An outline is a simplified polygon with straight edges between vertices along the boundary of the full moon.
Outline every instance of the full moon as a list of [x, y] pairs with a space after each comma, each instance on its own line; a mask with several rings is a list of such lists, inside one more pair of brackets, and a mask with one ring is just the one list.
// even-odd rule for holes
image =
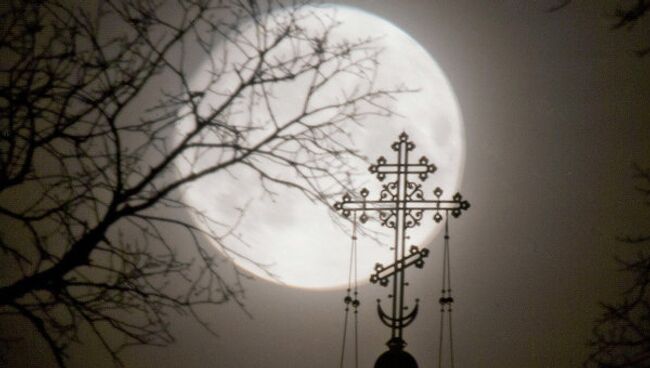
[[[261, 187], [255, 173], [234, 167], [226, 173], [218, 173], [189, 184], [184, 188], [183, 197], [188, 204], [221, 223], [225, 228], [232, 227], [227, 254], [238, 267], [258, 277], [288, 286], [315, 289], [343, 287], [347, 285], [351, 243], [349, 223], [332, 221], [333, 210], [290, 188], [274, 188], [272, 196]], [[315, 16], [313, 20], [302, 20], [301, 27], [315, 29], [322, 25], [317, 19], [334, 19], [340, 23], [328, 36], [328, 42], [373, 38], [376, 46], [382, 50], [378, 57], [375, 87], [389, 89], [402, 85], [414, 91], [400, 94], [386, 102], [394, 113], [390, 116], [370, 116], [359, 125], [351, 124], [348, 132], [354, 139], [354, 148], [374, 163], [379, 156], [385, 156], [389, 162], [397, 160], [390, 146], [405, 131], [416, 146], [412, 153], [415, 160], [425, 155], [438, 169], [424, 184], [425, 195], [432, 198], [433, 187], [443, 188], [448, 197], [458, 190], [464, 163], [464, 130], [459, 106], [448, 79], [429, 53], [410, 36], [387, 20], [351, 7], [327, 5], [308, 7]], [[392, 262], [390, 229], [382, 229], [378, 223], [368, 223], [368, 231], [378, 232], [373, 236], [360, 236], [358, 242], [358, 273], [360, 282], [367, 282], [376, 262], [387, 264]], [[210, 78], [209, 69], [226, 55], [232, 58], [241, 50], [231, 44], [225, 43], [213, 49], [213, 62], [207, 60], [197, 68], [190, 80], [191, 85], [199, 85]], [[421, 226], [411, 231], [408, 246], [429, 247], [442, 227], [431, 219], [432, 214], [425, 214]], [[360, 161], [356, 170], [366, 174], [353, 177], [353, 188], [368, 187], [371, 197], [378, 197], [381, 185], [367, 169], [368, 163]], [[294, 99], [299, 100], [298, 88], [277, 86], [273, 93], [288, 109]], [[355, 75], [341, 76], [340, 84], [355, 84]], [[278, 46], [290, 54], [292, 44]], [[183, 135], [182, 124], [176, 129], [179, 136]]]

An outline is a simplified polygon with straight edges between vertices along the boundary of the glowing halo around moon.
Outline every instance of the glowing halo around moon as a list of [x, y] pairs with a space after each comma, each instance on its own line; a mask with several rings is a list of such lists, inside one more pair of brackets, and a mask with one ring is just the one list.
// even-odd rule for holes
[[[264, 194], [257, 181], [251, 173], [237, 172], [233, 170], [230, 174], [209, 176], [187, 185], [183, 194], [185, 201], [216, 220], [238, 222], [236, 232], [243, 242], [234, 242], [230, 254], [236, 265], [259, 277], [293, 287], [310, 288], [333, 288], [347, 285], [350, 250], [350, 236], [332, 221], [330, 211], [321, 204], [311, 202], [303, 195], [289, 189], [278, 192], [272, 198]], [[464, 164], [464, 132], [460, 109], [449, 82], [440, 68], [424, 48], [403, 31], [386, 20], [353, 8], [342, 6], [309, 7], [318, 16], [334, 16], [340, 24], [329, 37], [330, 41], [378, 37], [377, 45], [383, 50], [378, 59], [379, 67], [375, 85], [379, 88], [393, 88], [398, 84], [419, 90], [418, 92], [401, 94], [391, 101], [391, 107], [397, 114], [390, 117], [372, 117], [364, 121], [364, 126], [352, 128], [355, 140], [355, 148], [372, 161], [383, 155], [390, 161], [396, 160], [389, 146], [403, 130], [407, 132], [416, 145], [414, 160], [424, 155], [439, 168], [425, 183], [424, 189], [429, 197], [433, 188], [440, 186], [449, 195], [458, 190]], [[392, 262], [392, 251], [388, 250], [392, 238], [388, 236], [384, 245], [360, 236], [358, 253], [360, 282], [366, 282], [376, 261], [387, 264]], [[410, 232], [409, 245], [428, 246], [442, 227], [425, 215], [422, 225]], [[355, 179], [354, 188], [365, 186], [370, 190], [370, 197], [378, 196], [380, 187], [377, 179], [369, 174]], [[199, 84], [207, 78], [207, 61], [191, 77], [191, 84]], [[276, 95], [291, 101], [293, 90], [276, 91]], [[247, 258], [265, 265], [274, 278], [252, 263]], [[235, 52], [227, 49], [213, 51], [214, 55]], [[342, 83], [354, 83], [354, 77], [347, 77]], [[245, 216], [239, 218], [240, 208], [246, 208]], [[389, 232], [374, 224], [374, 230]], [[367, 173], [366, 165], [359, 170]], [[302, 27], [309, 27], [310, 23], [303, 23]]]

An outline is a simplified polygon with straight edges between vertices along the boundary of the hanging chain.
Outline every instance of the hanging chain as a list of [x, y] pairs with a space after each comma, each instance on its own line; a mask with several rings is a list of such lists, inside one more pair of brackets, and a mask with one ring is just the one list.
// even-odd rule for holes
[[358, 297], [358, 273], [357, 250], [357, 225], [356, 212], [353, 219], [353, 229], [351, 239], [350, 260], [348, 278], [348, 286], [346, 296], [344, 300], [345, 305], [344, 322], [341, 353], [340, 362], [340, 368], [344, 368], [345, 353], [350, 306], [351, 305], [353, 309], [354, 321], [354, 352], [355, 368], [359, 368], [358, 349], [358, 308], [360, 304]]
[[454, 368], [454, 359], [452, 321], [452, 305], [454, 300], [451, 293], [451, 279], [450, 256], [449, 241], [450, 239], [448, 222], [449, 224], [448, 213], [446, 213], [445, 220], [444, 246], [443, 255], [443, 275], [442, 279], [441, 296], [439, 299], [440, 309], [440, 320], [439, 341], [438, 352], [439, 350], [438, 361], [438, 367], [442, 368], [444, 334], [445, 320], [444, 316], [447, 315], [449, 338], [449, 344], [450, 362], [451, 368]]
[[353, 290], [354, 298], [352, 304], [354, 311], [354, 323], [355, 327], [354, 332], [355, 360], [355, 368], [359, 367], [358, 340], [358, 332], [359, 328], [358, 317], [358, 310], [360, 303], [358, 299], [358, 259], [357, 252], [358, 248], [357, 244], [356, 227], [356, 221], [355, 221], [352, 240], [353, 239], [354, 266], [354, 292]]

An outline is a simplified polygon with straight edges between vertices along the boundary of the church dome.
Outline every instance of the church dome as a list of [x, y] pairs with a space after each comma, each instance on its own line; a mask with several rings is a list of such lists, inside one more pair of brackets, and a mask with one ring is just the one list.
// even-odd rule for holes
[[401, 349], [390, 349], [379, 356], [375, 364], [374, 368], [417, 368], [418, 366], [415, 360], [412, 355], [405, 351]]

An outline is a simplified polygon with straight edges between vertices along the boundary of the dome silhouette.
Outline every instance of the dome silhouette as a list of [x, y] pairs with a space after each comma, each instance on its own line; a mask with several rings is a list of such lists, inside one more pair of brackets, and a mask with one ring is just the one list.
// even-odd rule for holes
[[417, 368], [418, 366], [415, 360], [412, 355], [405, 351], [400, 349], [390, 349], [379, 356], [375, 364], [375, 368]]
[[392, 338], [387, 344], [390, 349], [379, 356], [375, 364], [374, 368], [418, 368], [418, 364], [412, 355], [405, 351], [403, 349], [406, 344], [402, 339], [397, 337], [398, 338]]

